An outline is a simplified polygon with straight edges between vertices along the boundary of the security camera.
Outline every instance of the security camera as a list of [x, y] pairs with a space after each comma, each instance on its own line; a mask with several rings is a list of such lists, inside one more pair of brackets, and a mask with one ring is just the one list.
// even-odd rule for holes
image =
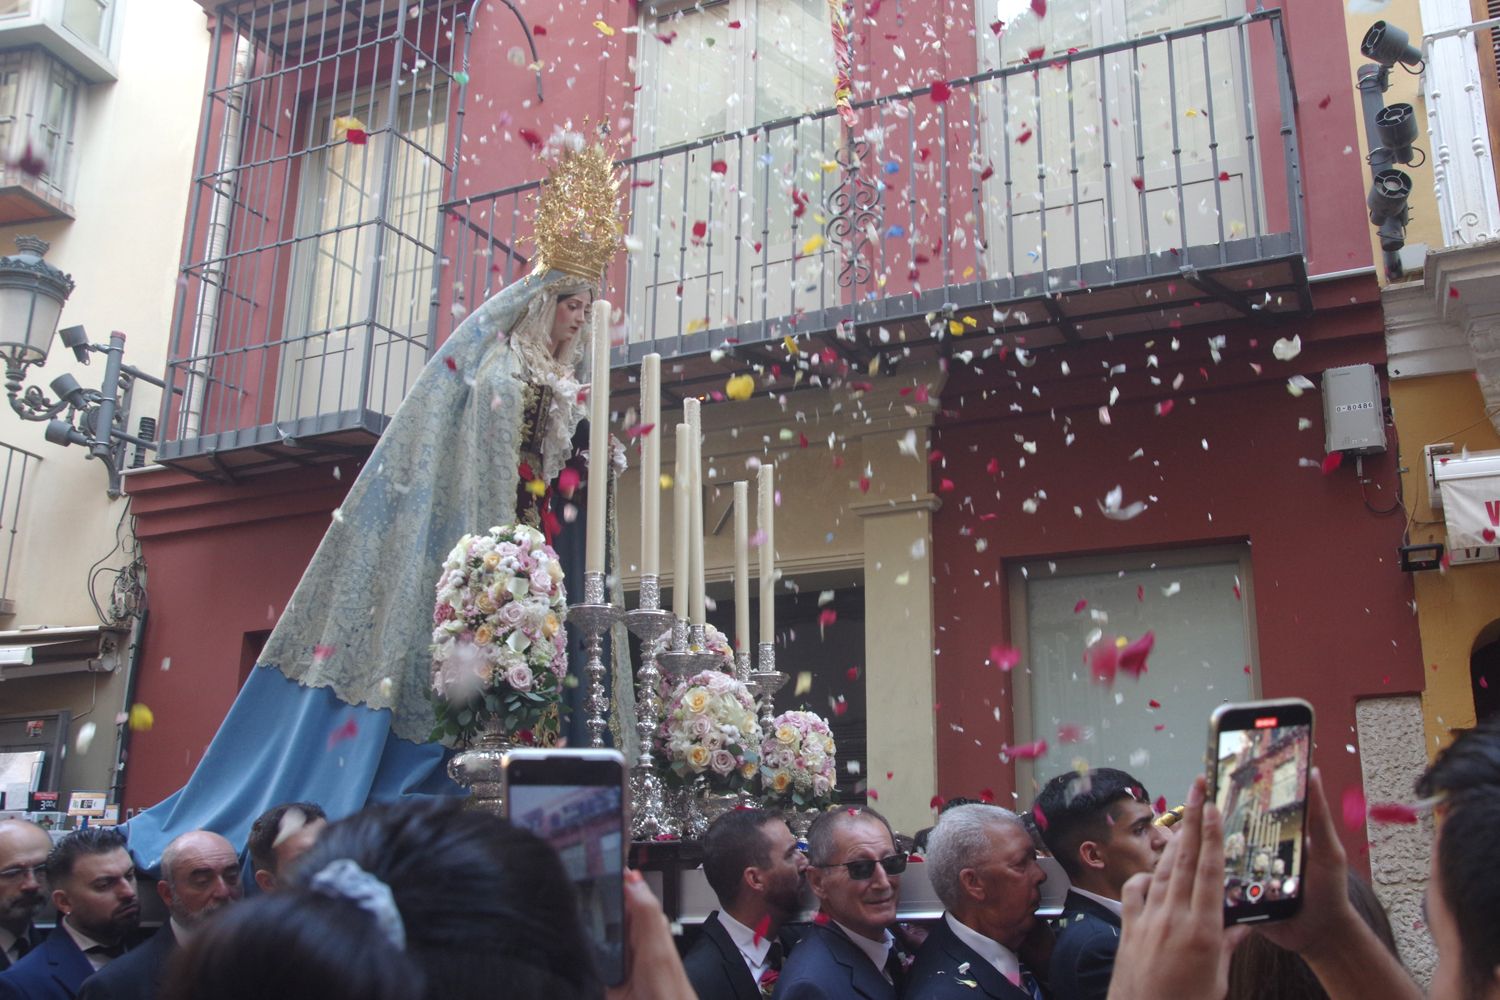
[[1361, 54], [1389, 69], [1398, 62], [1410, 68], [1417, 68], [1423, 61], [1421, 50], [1411, 44], [1407, 32], [1383, 20], [1377, 22], [1367, 31], [1360, 45]]
[[88, 337], [84, 326], [76, 325], [58, 330], [58, 336], [64, 346], [72, 349], [78, 361], [83, 364], [89, 364], [89, 348]]

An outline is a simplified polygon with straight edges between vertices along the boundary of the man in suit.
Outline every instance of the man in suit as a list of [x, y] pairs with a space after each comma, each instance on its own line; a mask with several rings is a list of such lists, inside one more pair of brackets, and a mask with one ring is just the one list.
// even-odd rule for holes
[[268, 810], [255, 820], [247, 843], [255, 881], [260, 890], [267, 893], [276, 891], [280, 880], [297, 860], [312, 847], [327, 824], [325, 811], [317, 804], [309, 802], [282, 803]]
[[758, 809], [728, 811], [712, 824], [703, 842], [705, 876], [723, 908], [707, 917], [698, 939], [682, 960], [699, 1000], [757, 1000], [764, 994], [761, 983], [772, 983], [781, 970], [785, 942], [779, 939], [782, 926], [798, 912], [800, 891], [807, 863], [786, 823], [777, 816]]
[[178, 836], [164, 849], [161, 862], [162, 877], [156, 888], [171, 917], [148, 942], [133, 950], [86, 980], [78, 994], [79, 1000], [152, 1000], [158, 995], [169, 959], [179, 946], [184, 946], [199, 926], [218, 911], [242, 897], [240, 866], [234, 847], [221, 835], [198, 829]]
[[0, 972], [4, 971], [42, 942], [44, 935], [33, 923], [34, 917], [46, 902], [46, 860], [53, 845], [50, 836], [35, 824], [22, 820], [2, 820], [0, 824]]
[[46, 861], [53, 902], [60, 915], [58, 928], [38, 947], [0, 976], [0, 1000], [73, 1000], [85, 979], [121, 955], [139, 924], [140, 908], [136, 893], [136, 870], [121, 833], [111, 827], [91, 827], [69, 833], [56, 844]]
[[928, 838], [927, 869], [933, 888], [947, 910], [916, 955], [904, 1000], [971, 1000], [983, 996], [998, 1000], [1045, 1000], [1036, 978], [1018, 957], [1023, 945], [1039, 928], [1035, 912], [1041, 901], [1040, 887], [1047, 877], [1038, 863], [1029, 833], [1013, 813], [995, 805], [970, 803], [944, 812]]
[[873, 809], [837, 809], [819, 816], [810, 828], [807, 879], [820, 904], [818, 916], [786, 962], [776, 985], [775, 1000], [895, 1000], [904, 979], [904, 960], [889, 929], [896, 922], [901, 872], [905, 872], [907, 856], [896, 852], [894, 835], [886, 819]]
[[1124, 884], [1134, 874], [1152, 872], [1171, 834], [1156, 824], [1145, 787], [1125, 771], [1101, 767], [1082, 774], [1072, 770], [1051, 780], [1037, 797], [1035, 811], [1045, 818], [1042, 836], [1072, 882], [1066, 898], [1050, 966], [1049, 983], [1057, 1000], [1106, 1000], [1121, 931], [1121, 896]]

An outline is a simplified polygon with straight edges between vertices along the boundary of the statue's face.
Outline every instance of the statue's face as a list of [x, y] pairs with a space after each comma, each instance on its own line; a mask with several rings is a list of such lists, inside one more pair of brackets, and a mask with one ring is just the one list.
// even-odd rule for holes
[[589, 318], [590, 306], [589, 299], [583, 294], [574, 294], [559, 299], [556, 306], [551, 335], [551, 344], [555, 348], [573, 341]]

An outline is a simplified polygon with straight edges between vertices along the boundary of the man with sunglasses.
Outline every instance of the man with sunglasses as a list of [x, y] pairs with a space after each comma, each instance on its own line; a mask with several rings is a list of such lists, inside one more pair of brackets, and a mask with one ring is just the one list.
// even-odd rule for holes
[[0, 972], [7, 969], [41, 942], [44, 935], [32, 922], [46, 900], [46, 860], [53, 844], [47, 832], [26, 820], [0, 820]]
[[890, 824], [876, 810], [849, 808], [825, 813], [817, 818], [808, 832], [808, 881], [820, 904], [819, 916], [788, 959], [777, 983], [775, 1000], [895, 1000], [903, 984], [905, 963], [888, 928], [896, 922], [900, 877], [907, 865], [907, 855], [897, 852]]
[[933, 889], [947, 910], [918, 952], [904, 1000], [1045, 1000], [1037, 980], [1018, 957], [1023, 945], [1040, 928], [1035, 914], [1041, 900], [1040, 887], [1046, 878], [1028, 831], [1014, 813], [993, 804], [970, 804], [944, 811], [929, 837], [926, 864]]

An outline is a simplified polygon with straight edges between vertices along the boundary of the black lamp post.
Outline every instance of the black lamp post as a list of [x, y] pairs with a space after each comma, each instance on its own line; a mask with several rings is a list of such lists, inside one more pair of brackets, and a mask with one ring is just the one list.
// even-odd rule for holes
[[[23, 420], [47, 422], [46, 440], [61, 446], [80, 444], [105, 465], [108, 475], [107, 493], [113, 498], [121, 494], [121, 471], [126, 443], [154, 451], [155, 442], [127, 433], [131, 392], [137, 378], [164, 389], [165, 383], [122, 362], [125, 334], [113, 331], [108, 345], [91, 345], [82, 325], [56, 330], [62, 308], [74, 287], [73, 279], [43, 259], [49, 244], [34, 236], [18, 236], [16, 254], [0, 258], [0, 356], [5, 359], [7, 391], [11, 407]], [[44, 366], [54, 333], [86, 365], [91, 351], [106, 355], [104, 376], [99, 390], [84, 389], [70, 373], [62, 373], [49, 384], [56, 400], [49, 399], [39, 388], [23, 386], [29, 365]]]

